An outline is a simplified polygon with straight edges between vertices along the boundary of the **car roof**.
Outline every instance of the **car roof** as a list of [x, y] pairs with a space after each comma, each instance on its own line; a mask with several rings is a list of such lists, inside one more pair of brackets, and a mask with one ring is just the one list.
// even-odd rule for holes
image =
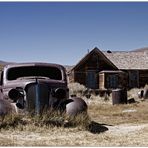
[[9, 64], [4, 67], [8, 68], [17, 67], [30, 66], [47, 66], [48, 68], [48, 66], [52, 67], [56, 67], [60, 69], [65, 69], [64, 66], [60, 65], [61, 64], [50, 63], [36, 62], [29, 62], [27, 63], [15, 63]]

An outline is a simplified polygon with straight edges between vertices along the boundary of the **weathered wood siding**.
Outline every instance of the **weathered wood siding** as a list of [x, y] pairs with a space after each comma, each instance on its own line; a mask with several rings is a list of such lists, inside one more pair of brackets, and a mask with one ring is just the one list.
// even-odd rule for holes
[[148, 85], [148, 70], [139, 70], [139, 87], [144, 87], [147, 83]]
[[127, 88], [130, 88], [128, 89], [133, 88], [139, 88], [144, 87], [147, 83], [148, 85], [148, 70], [124, 70], [128, 75], [128, 81], [127, 79], [128, 84]]
[[79, 82], [81, 84], [85, 84], [86, 74], [85, 72], [86, 70], [85, 71], [86, 67], [84, 63], [83, 65], [82, 65], [76, 69], [74, 71], [74, 80], [75, 82]]
[[99, 89], [103, 90], [104, 88], [105, 90], [105, 74], [104, 73], [100, 73], [99, 76]]

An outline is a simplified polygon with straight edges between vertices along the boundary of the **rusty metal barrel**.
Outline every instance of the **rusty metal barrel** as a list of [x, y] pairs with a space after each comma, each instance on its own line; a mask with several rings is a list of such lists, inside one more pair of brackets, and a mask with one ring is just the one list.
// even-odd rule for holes
[[116, 104], [127, 104], [127, 90], [123, 89], [116, 89], [112, 90], [112, 101], [113, 105]]

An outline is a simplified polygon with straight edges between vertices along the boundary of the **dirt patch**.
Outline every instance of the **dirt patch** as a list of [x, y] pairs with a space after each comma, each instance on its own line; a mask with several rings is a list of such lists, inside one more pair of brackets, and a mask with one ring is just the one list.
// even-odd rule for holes
[[131, 134], [134, 134], [138, 132], [138, 131], [144, 129], [142, 128], [148, 127], [148, 124], [139, 124], [135, 125], [129, 124], [120, 124], [122, 125], [111, 126], [107, 126], [109, 130], [106, 132], [113, 135], [124, 135], [129, 134], [127, 135]]
[[148, 144], [147, 140], [148, 132], [148, 124], [122, 124], [118, 125], [112, 126], [105, 125], [103, 126], [109, 129], [105, 131], [100, 133], [95, 133], [88, 131], [82, 130], [77, 128], [71, 129], [73, 128], [59, 128], [47, 129], [46, 131], [42, 132], [37, 131], [33, 132], [29, 131], [2, 131], [0, 134], [0, 145], [3, 146], [147, 146]]

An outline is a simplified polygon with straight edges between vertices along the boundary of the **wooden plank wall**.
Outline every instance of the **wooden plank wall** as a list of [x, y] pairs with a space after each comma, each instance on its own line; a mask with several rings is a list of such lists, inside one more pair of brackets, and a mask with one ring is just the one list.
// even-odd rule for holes
[[139, 87], [144, 87], [147, 83], [148, 85], [148, 70], [139, 70]]

